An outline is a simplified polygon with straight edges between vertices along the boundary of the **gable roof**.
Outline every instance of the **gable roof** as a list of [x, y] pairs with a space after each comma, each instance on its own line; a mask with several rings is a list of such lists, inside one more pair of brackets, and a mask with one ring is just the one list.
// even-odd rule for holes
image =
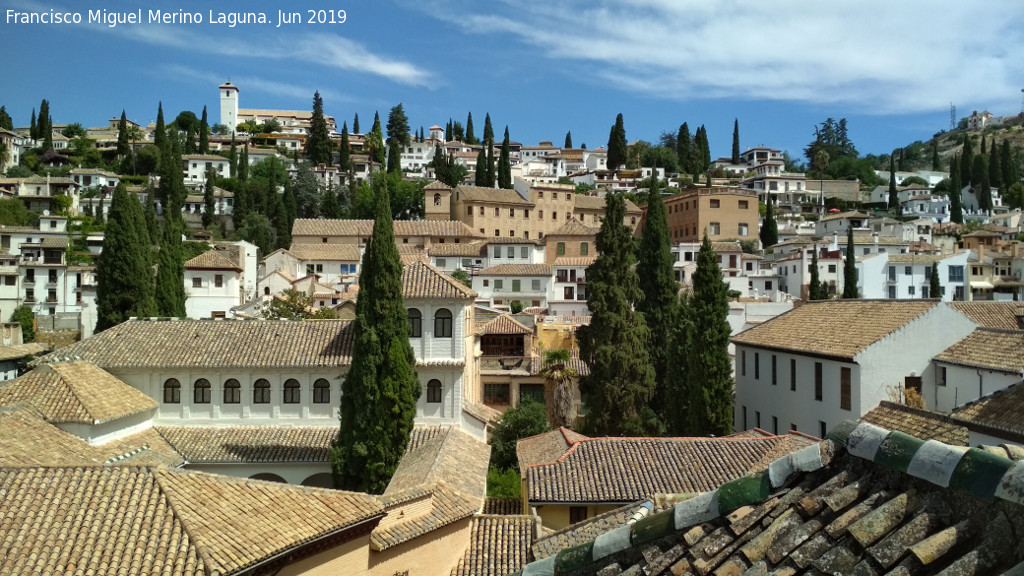
[[217, 463], [328, 463], [330, 451], [338, 431], [336, 426], [324, 427], [241, 426], [229, 427], [218, 427], [200, 426], [180, 427], [158, 426], [155, 430], [191, 464]]
[[477, 328], [476, 332], [478, 335], [499, 334], [532, 334], [533, 330], [525, 326], [510, 315], [506, 314], [502, 314], [494, 318]]
[[403, 298], [410, 299], [426, 298], [431, 299], [475, 299], [477, 294], [461, 282], [442, 272], [424, 262], [414, 262], [403, 267], [402, 276], [402, 282]]
[[980, 326], [990, 328], [1017, 330], [1024, 328], [1024, 303], [1018, 302], [974, 301], [963, 301], [959, 302], [951, 302], [950, 306]]
[[969, 435], [967, 428], [953, 420], [947, 415], [886, 401], [882, 401], [878, 406], [867, 413], [859, 420], [890, 430], [897, 430], [923, 440], [936, 440], [953, 446], [968, 446]]
[[194, 367], [253, 368], [318, 367], [331, 368], [348, 365], [351, 361], [353, 327], [348, 320], [307, 320], [301, 321], [279, 320], [144, 320], [132, 319], [42, 358], [43, 362], [58, 357], [79, 357], [107, 370], [122, 368], [185, 368]]
[[731, 340], [736, 344], [814, 354], [843, 359], [850, 359], [880, 340], [923, 315], [939, 304], [937, 300], [836, 300], [832, 301], [809, 302], [738, 334]]
[[522, 197], [516, 190], [462, 185], [455, 187], [455, 192], [459, 201], [482, 202], [487, 203], [510, 204], [526, 206], [534, 206], [534, 203]]
[[473, 241], [462, 243], [433, 243], [426, 249], [426, 253], [430, 256], [464, 256], [468, 257], [483, 256], [487, 244], [483, 241]]
[[226, 270], [231, 270], [241, 272], [242, 270], [237, 264], [215, 250], [210, 250], [185, 262], [185, 269]]
[[327, 536], [382, 516], [381, 506], [369, 495], [308, 488], [185, 471], [126, 467], [0, 469], [0, 484], [5, 494], [5, 507], [20, 512], [6, 516], [0, 528], [0, 573], [69, 573], [74, 572], [168, 574], [236, 574]]
[[[374, 220], [324, 219], [296, 219], [293, 224], [292, 237], [315, 236], [369, 237], [373, 231]], [[409, 236], [423, 236], [473, 238], [478, 237], [468, 226], [459, 221], [443, 221], [427, 220], [413, 221], [393, 220], [394, 233], [396, 237]]]
[[1009, 432], [1011, 438], [1020, 443], [1024, 443], [1024, 394], [1024, 383], [1018, 383], [1004, 389], [999, 390], [956, 409], [952, 413], [953, 420], [965, 424], [970, 428], [996, 436], [1003, 437]]
[[1016, 330], [1000, 330], [985, 328], [978, 328], [965, 338], [951, 346], [936, 356], [934, 360], [963, 366], [986, 369], [1003, 372], [1020, 373], [1024, 368], [1024, 331]]
[[563, 225], [546, 235], [547, 237], [554, 236], [596, 236], [599, 231], [599, 227], [590, 227], [586, 226], [573, 217]]
[[0, 386], [0, 405], [27, 403], [37, 409], [46, 420], [52, 423], [94, 425], [115, 420], [157, 408], [159, 404], [143, 393], [89, 362], [77, 361], [41, 365], [23, 376]]
[[550, 265], [542, 264], [500, 264], [477, 271], [477, 276], [543, 276], [548, 277], [553, 274], [553, 270]]
[[300, 260], [340, 261], [351, 262], [359, 262], [361, 258], [359, 247], [354, 244], [330, 243], [293, 243], [287, 251]]
[[506, 575], [522, 569], [527, 564], [533, 534], [534, 518], [529, 516], [519, 516], [488, 515], [473, 517], [470, 529], [470, 543], [465, 553], [451, 573], [452, 576], [473, 576]]

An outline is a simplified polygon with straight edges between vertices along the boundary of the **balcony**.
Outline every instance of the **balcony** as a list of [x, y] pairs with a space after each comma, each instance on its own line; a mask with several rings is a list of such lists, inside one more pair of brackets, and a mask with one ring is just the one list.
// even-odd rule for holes
[[480, 369], [482, 374], [491, 374], [530, 375], [533, 371], [533, 366], [534, 358], [527, 356], [489, 356], [485, 355], [480, 358]]

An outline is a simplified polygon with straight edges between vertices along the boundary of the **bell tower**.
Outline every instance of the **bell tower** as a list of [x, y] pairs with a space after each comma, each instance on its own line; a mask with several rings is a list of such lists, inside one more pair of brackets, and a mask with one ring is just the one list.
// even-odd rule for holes
[[228, 131], [233, 134], [236, 130], [238, 119], [238, 103], [239, 89], [229, 81], [219, 86], [220, 96], [220, 123], [227, 127]]
[[439, 181], [435, 181], [424, 187], [424, 210], [425, 220], [440, 221], [447, 221], [453, 219], [451, 212], [451, 204], [452, 188]]

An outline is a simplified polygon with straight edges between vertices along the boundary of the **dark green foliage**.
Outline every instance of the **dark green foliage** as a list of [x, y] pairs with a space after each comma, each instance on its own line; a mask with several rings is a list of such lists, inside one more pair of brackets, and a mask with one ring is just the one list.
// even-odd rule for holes
[[621, 194], [610, 193], [606, 197], [606, 213], [596, 240], [598, 259], [587, 270], [588, 287], [587, 302], [592, 315], [590, 325], [579, 327], [578, 336], [581, 356], [590, 368], [590, 373], [580, 380], [580, 388], [589, 409], [585, 424], [587, 431], [597, 435], [641, 435], [658, 434], [658, 421], [649, 405], [655, 392], [655, 374], [649, 359], [648, 348], [651, 336], [643, 315], [634, 309], [643, 297], [634, 263], [632, 230], [624, 224], [625, 202]]
[[810, 283], [808, 295], [808, 300], [824, 300], [829, 298], [828, 289], [827, 285], [820, 280], [820, 273], [818, 265], [818, 249], [816, 245], [812, 254], [810, 277]]
[[401, 277], [402, 265], [395, 242], [388, 191], [386, 187], [375, 195], [374, 228], [363, 257], [359, 281], [360, 297], [357, 301], [352, 362], [343, 382], [340, 432], [331, 453], [335, 487], [372, 493], [383, 493], [405, 449], [414, 421], [417, 400], [422, 390], [413, 368], [415, 359], [409, 340], [409, 322], [402, 295]]
[[762, 246], [766, 251], [769, 247], [778, 243], [778, 226], [774, 214], [773, 202], [768, 197], [768, 202], [766, 206], [764, 219], [761, 225], [761, 229], [759, 234]]
[[998, 189], [1002, 189], [1002, 169], [1000, 164], [1001, 156], [997, 145], [993, 142], [990, 151], [988, 162], [988, 178], [990, 186]]
[[341, 209], [338, 201], [338, 197], [333, 187], [330, 187], [324, 190], [319, 208], [319, 213], [324, 218], [342, 218]]
[[358, 112], [354, 114], [353, 125], [353, 129], [352, 127], [353, 134], [360, 134], [360, 128]]
[[899, 201], [895, 175], [896, 168], [895, 163], [895, 157], [893, 153], [890, 157], [889, 170], [888, 204], [888, 207], [893, 210], [899, 211]]
[[1000, 148], [1000, 166], [1002, 170], [1002, 175], [1000, 180], [1006, 188], [1020, 181], [1018, 166], [1019, 164], [1015, 154], [1011, 151], [1009, 139], [1004, 139]]
[[472, 282], [469, 273], [465, 270], [460, 268], [452, 272], [451, 276], [468, 287], [472, 287]]
[[298, 168], [293, 188], [298, 218], [316, 218], [320, 216], [322, 203], [319, 180], [308, 163], [301, 163]]
[[184, 185], [183, 173], [181, 167], [181, 153], [177, 141], [170, 141], [168, 149], [162, 153], [164, 160], [161, 165], [161, 176], [158, 189], [158, 194], [166, 221], [181, 221], [185, 200], [187, 196], [187, 190]]
[[467, 144], [474, 145], [479, 143], [474, 134], [474, 129], [471, 112], [469, 112], [467, 118], [465, 130], [465, 143]]
[[527, 397], [521, 399], [519, 405], [506, 411], [499, 422], [494, 427], [491, 437], [491, 466], [500, 470], [518, 470], [518, 459], [516, 453], [516, 444], [521, 439], [541, 434], [549, 430], [545, 405]]
[[842, 297], [844, 299], [854, 299], [859, 298], [858, 287], [857, 289], [858, 273], [856, 265], [855, 247], [853, 233], [853, 228], [851, 225], [848, 229], [848, 235], [844, 266], [844, 287]]
[[622, 114], [618, 113], [616, 120], [610, 131], [608, 143], [607, 164], [608, 168], [613, 171], [617, 170], [626, 163], [627, 155], [627, 145], [626, 136]]
[[379, 118], [379, 114], [375, 113], [374, 121], [371, 130], [367, 135], [365, 141], [365, 145], [371, 161], [383, 167], [385, 159], [385, 148], [381, 123]]
[[938, 151], [938, 139], [936, 138], [932, 140], [931, 149], [931, 169], [934, 171], [940, 171], [942, 167]]
[[503, 470], [491, 465], [488, 472], [487, 483], [487, 497], [492, 498], [521, 498], [521, 481], [519, 473], [516, 469], [509, 469]]
[[295, 196], [291, 179], [290, 178], [285, 180], [284, 191], [282, 197], [284, 212], [288, 222], [289, 237], [292, 225], [298, 216], [298, 211], [296, 198]]
[[339, 149], [339, 168], [342, 170], [349, 170], [351, 165], [350, 152], [350, 143], [348, 129], [346, 124], [343, 124], [343, 127]]
[[155, 296], [158, 315], [168, 317], [185, 317], [184, 261], [182, 254], [182, 245], [181, 236], [183, 229], [182, 224], [175, 222], [169, 222], [165, 225], [163, 238], [157, 258], [157, 271]]
[[275, 244], [277, 248], [289, 248], [291, 244], [291, 233], [292, 222], [289, 218], [288, 212], [285, 206], [283, 194], [272, 190], [268, 199], [269, 203], [268, 208], [272, 222], [275, 228]]
[[455, 121], [452, 125], [452, 140], [464, 142], [465, 138], [464, 133], [463, 126], [461, 122]]
[[905, 171], [906, 167], [904, 157], [904, 149], [900, 147], [899, 152], [899, 157], [897, 165], [897, 171]]
[[38, 140], [39, 136], [38, 126], [36, 112], [34, 107], [31, 114], [29, 135], [32, 140]]
[[155, 130], [154, 131], [154, 143], [161, 156], [157, 161], [156, 169], [160, 168], [162, 163], [161, 161], [162, 156], [168, 148], [168, 140], [162, 107], [162, 101], [158, 105], [158, 112]]
[[229, 164], [230, 170], [229, 174], [230, 178], [235, 179], [238, 177], [238, 166], [239, 160], [234, 132], [232, 134], [231, 146], [229, 153]]
[[642, 153], [640, 163], [644, 167], [664, 168], [666, 174], [678, 171], [678, 163], [676, 151], [667, 147], [657, 146], [646, 148]]
[[48, 101], [44, 98], [41, 103], [37, 124], [37, 129], [39, 133], [38, 139], [42, 140], [41, 148], [45, 151], [53, 148], [52, 135], [52, 118], [50, 114]]
[[14, 309], [8, 321], [14, 323], [19, 323], [22, 329], [23, 341], [26, 343], [34, 342], [36, 334], [35, 327], [35, 315], [30, 306], [22, 305]]
[[510, 147], [509, 131], [506, 125], [498, 165], [498, 172], [497, 177], [498, 183], [498, 187], [504, 189], [513, 189], [513, 182], [511, 174]]
[[249, 212], [241, 222], [241, 226], [237, 229], [237, 236], [241, 239], [249, 242], [255, 245], [259, 248], [261, 258], [273, 252], [276, 243], [276, 237], [275, 230], [270, 220], [262, 214], [255, 212]]
[[805, 156], [809, 162], [813, 163], [817, 153], [822, 150], [828, 153], [830, 159], [835, 160], [846, 157], [856, 159], [858, 155], [853, 143], [849, 138], [846, 119], [842, 118], [837, 122], [832, 118], [827, 118], [823, 124], [815, 126], [815, 139], [804, 150]]
[[210, 154], [209, 141], [209, 134], [210, 130], [208, 122], [207, 110], [206, 106], [204, 106], [199, 127], [199, 147], [198, 152], [201, 154]]
[[935, 263], [932, 268], [929, 280], [929, 298], [940, 299], [942, 296], [940, 281], [940, 276], [938, 267], [938, 263]]
[[948, 194], [950, 201], [950, 207], [951, 221], [962, 225], [963, 219], [962, 200], [961, 195], [962, 189], [959, 156], [954, 156], [950, 163], [949, 189]]
[[964, 140], [963, 150], [960, 159], [960, 182], [963, 187], [969, 185], [973, 186], [978, 183], [975, 180], [976, 175], [973, 174], [973, 161], [974, 155], [972, 147], [972, 139], [968, 136]]
[[401, 162], [401, 154], [403, 147], [407, 146], [410, 142], [408, 119], [404, 112], [402, 104], [401, 103], [391, 109], [387, 125], [387, 145], [388, 149], [387, 168], [387, 173], [401, 173], [402, 169]]
[[155, 315], [156, 311], [153, 288], [153, 278], [149, 257], [149, 243], [140, 233], [140, 228], [145, 228], [145, 220], [136, 196], [127, 192], [124, 185], [119, 185], [115, 190], [110, 210], [110, 218], [105, 231], [102, 255], [98, 257], [96, 266], [97, 282], [97, 332], [118, 324], [133, 316], [146, 317]]
[[130, 147], [126, 114], [123, 109], [118, 125], [118, 132], [116, 148], [117, 154], [122, 157], [126, 156], [130, 151]]
[[27, 209], [25, 205], [21, 200], [14, 198], [0, 198], [0, 225], [7, 226], [29, 226], [35, 228], [38, 224], [39, 214]]
[[676, 140], [676, 147], [679, 171], [690, 175], [693, 171], [692, 164], [692, 138], [687, 123], [684, 122], [680, 127]]
[[904, 178], [901, 183], [901, 187], [905, 188], [912, 186], [928, 187], [928, 181], [921, 177], [915, 175]]
[[977, 182], [973, 185], [975, 193], [977, 197], [980, 210], [991, 210], [992, 206], [991, 191], [990, 187], [987, 160], [984, 154], [978, 154], [974, 156], [972, 170], [972, 176]]
[[207, 173], [206, 181], [204, 189], [204, 210], [202, 216], [202, 224], [204, 229], [208, 229], [212, 225], [216, 210], [214, 192], [216, 178], [216, 174], [211, 168]]
[[569, 149], [573, 148], [572, 144], [572, 140], [571, 131], [570, 131], [566, 133], [564, 144], [564, 148]]
[[486, 166], [487, 156], [484, 148], [482, 148], [478, 151], [474, 184], [477, 186], [484, 187], [488, 186], [488, 171]]
[[179, 133], [175, 139], [185, 154], [192, 154], [196, 152], [195, 139], [199, 125], [199, 120], [193, 112], [189, 111], [183, 111], [177, 116], [172, 125]]
[[237, 179], [240, 183], [244, 183], [248, 180], [250, 168], [248, 149], [248, 145], [246, 142], [240, 154], [237, 173]]
[[706, 128], [702, 125], [696, 132], [694, 140], [694, 150], [696, 154], [696, 161], [700, 163], [695, 167], [697, 171], [703, 173], [709, 170], [711, 162], [709, 140], [707, 134]]
[[310, 134], [306, 141], [304, 153], [313, 164], [321, 164], [330, 165], [332, 160], [332, 145], [323, 109], [323, 101], [318, 91], [314, 94], [312, 115], [310, 121]]
[[678, 297], [679, 287], [674, 278], [673, 264], [666, 209], [655, 178], [654, 185], [648, 193], [647, 215], [641, 238], [636, 269], [643, 298], [636, 304], [637, 310], [641, 312], [650, 331], [649, 357], [655, 373], [655, 392], [651, 408], [660, 413], [666, 405], [668, 378], [668, 359], [670, 335], [678, 318]]
[[455, 159], [454, 155], [449, 155], [439, 145], [435, 147], [435, 153], [432, 161], [437, 179], [443, 183], [453, 188], [463, 183], [466, 174], [466, 170], [465, 166], [457, 163]]
[[0, 106], [0, 129], [13, 130], [13, 122], [12, 118], [6, 110], [5, 106]]
[[738, 123], [738, 119], [734, 119], [734, 126], [732, 146], [732, 153], [731, 160], [732, 164], [739, 164], [740, 160], [740, 147]]

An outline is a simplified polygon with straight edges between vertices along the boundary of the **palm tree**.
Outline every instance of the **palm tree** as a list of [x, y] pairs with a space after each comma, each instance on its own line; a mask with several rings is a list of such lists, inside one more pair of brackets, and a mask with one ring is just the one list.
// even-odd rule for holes
[[574, 382], [579, 376], [578, 372], [569, 365], [570, 353], [569, 349], [554, 349], [545, 351], [544, 358], [544, 366], [540, 374], [549, 382], [547, 388], [550, 392], [551, 400], [547, 402], [548, 419], [551, 424], [556, 427], [562, 426], [570, 428], [574, 425], [576, 418], [576, 411], [574, 399]]

